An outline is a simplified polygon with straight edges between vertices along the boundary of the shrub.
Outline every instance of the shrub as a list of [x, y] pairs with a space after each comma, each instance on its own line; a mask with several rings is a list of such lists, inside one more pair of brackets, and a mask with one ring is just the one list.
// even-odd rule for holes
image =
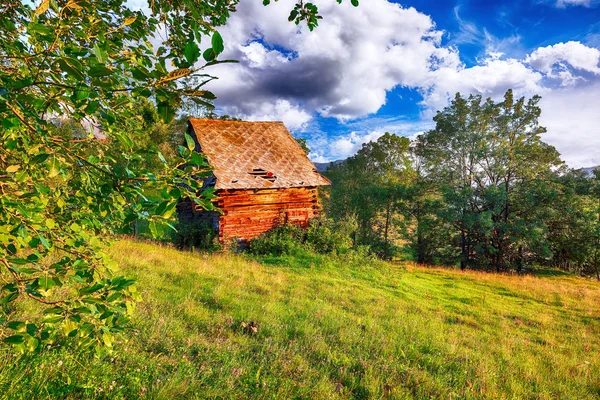
[[275, 256], [288, 255], [292, 254], [293, 250], [303, 246], [302, 245], [306, 239], [306, 232], [300, 227], [289, 225], [284, 225], [275, 228], [250, 241], [249, 251], [253, 254], [262, 255], [270, 255]]
[[343, 253], [352, 248], [353, 243], [352, 236], [357, 228], [356, 221], [350, 219], [346, 220], [337, 221], [327, 218], [317, 218], [312, 220], [307, 231], [306, 239], [306, 243], [314, 251], [322, 254], [331, 253]]
[[351, 249], [353, 244], [352, 235], [356, 228], [356, 222], [352, 220], [333, 221], [332, 219], [322, 218], [316, 218], [311, 221], [307, 230], [300, 227], [289, 225], [277, 227], [254, 239], [250, 243], [250, 252], [254, 254], [278, 256], [291, 254], [297, 249], [307, 250], [322, 254], [331, 254], [329, 253], [341, 254], [347, 252]]

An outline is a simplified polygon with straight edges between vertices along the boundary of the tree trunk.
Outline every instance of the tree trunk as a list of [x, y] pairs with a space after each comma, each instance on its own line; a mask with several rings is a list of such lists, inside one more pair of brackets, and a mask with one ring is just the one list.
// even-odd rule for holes
[[517, 270], [520, 274], [522, 272], [523, 268], [523, 247], [524, 246], [520, 245], [518, 251]]
[[416, 222], [417, 224], [417, 233], [416, 231], [417, 239], [417, 244], [416, 248], [417, 262], [419, 264], [425, 264], [425, 246], [422, 229], [423, 231], [423, 229], [421, 225], [423, 223], [418, 218]]
[[385, 252], [385, 257], [390, 260], [390, 246], [388, 236], [389, 232], [389, 228], [391, 217], [391, 200], [390, 200], [387, 205], [386, 210], [386, 217], [384, 230]]
[[461, 270], [462, 270], [466, 269], [467, 265], [467, 261], [468, 253], [467, 251], [466, 236], [464, 229], [461, 229], [461, 257], [460, 266]]

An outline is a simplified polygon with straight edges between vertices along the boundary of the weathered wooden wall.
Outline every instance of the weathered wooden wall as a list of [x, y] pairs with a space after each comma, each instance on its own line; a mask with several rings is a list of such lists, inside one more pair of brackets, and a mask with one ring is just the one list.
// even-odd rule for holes
[[210, 212], [203, 210], [198, 212], [195, 208], [195, 204], [189, 199], [181, 200], [177, 205], [177, 212], [180, 223], [188, 224], [197, 222], [201, 223], [206, 224], [211, 227], [215, 230], [219, 230], [219, 212]]
[[[310, 220], [319, 214], [318, 192], [316, 187], [303, 187], [301, 188], [267, 189], [227, 189], [217, 191], [216, 205], [222, 210], [223, 214], [219, 216], [218, 226], [219, 232], [219, 239], [222, 243], [226, 243], [235, 238], [245, 240], [252, 239], [277, 226], [284, 224], [292, 224], [307, 227]], [[194, 210], [191, 215], [209, 214], [203, 218], [214, 218], [213, 214]], [[180, 218], [184, 215], [189, 211], [181, 207]], [[197, 216], [191, 219], [202, 218]]]

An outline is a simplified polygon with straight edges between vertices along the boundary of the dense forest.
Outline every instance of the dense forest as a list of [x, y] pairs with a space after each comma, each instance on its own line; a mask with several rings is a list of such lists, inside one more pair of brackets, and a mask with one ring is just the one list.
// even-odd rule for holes
[[435, 115], [435, 128], [418, 136], [414, 140], [387, 133], [374, 142], [365, 144], [356, 155], [339, 164], [331, 165], [326, 174], [334, 182], [326, 206], [327, 213], [335, 219], [355, 219], [357, 226], [354, 238], [356, 244], [367, 244], [383, 258], [392, 259], [406, 246], [410, 249], [415, 260], [420, 264], [457, 265], [461, 268], [520, 271], [530, 265], [545, 265], [600, 277], [600, 170], [594, 176], [568, 168], [561, 160], [558, 151], [541, 139], [546, 129], [539, 125], [539, 97], [515, 99], [510, 89], [501, 101], [483, 100], [481, 96], [464, 97], [458, 94], [449, 106]]

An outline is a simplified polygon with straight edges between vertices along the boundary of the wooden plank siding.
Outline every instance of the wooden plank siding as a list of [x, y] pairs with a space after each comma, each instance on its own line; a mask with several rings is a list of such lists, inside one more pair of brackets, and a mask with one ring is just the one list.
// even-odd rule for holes
[[180, 223], [209, 223], [218, 234], [221, 244], [230, 244], [232, 239], [238, 239], [238, 243], [242, 244], [279, 225], [288, 223], [307, 227], [310, 220], [320, 212], [317, 188], [331, 185], [330, 181], [319, 173], [304, 151], [282, 122], [249, 122], [190, 118], [188, 132], [196, 141], [196, 151], [201, 152], [210, 166], [212, 177], [203, 183], [208, 187], [213, 187], [217, 196], [215, 203], [223, 214], [209, 213], [191, 206], [191, 202], [178, 206]]
[[189, 199], [181, 200], [177, 205], [177, 212], [180, 223], [191, 224], [198, 222], [209, 226], [216, 231], [219, 229], [219, 213], [213, 211], [211, 212], [203, 210], [200, 211], [195, 209], [195, 204]]
[[[317, 187], [302, 187], [300, 188], [263, 189], [226, 189], [216, 191], [217, 197], [214, 201], [223, 213], [219, 218], [219, 239], [221, 243], [227, 243], [234, 239], [239, 239], [243, 241], [248, 241], [277, 226], [285, 224], [292, 224], [307, 227], [311, 219], [318, 215], [320, 207], [318, 197]], [[201, 214], [206, 212], [198, 210], [197, 213]]]

